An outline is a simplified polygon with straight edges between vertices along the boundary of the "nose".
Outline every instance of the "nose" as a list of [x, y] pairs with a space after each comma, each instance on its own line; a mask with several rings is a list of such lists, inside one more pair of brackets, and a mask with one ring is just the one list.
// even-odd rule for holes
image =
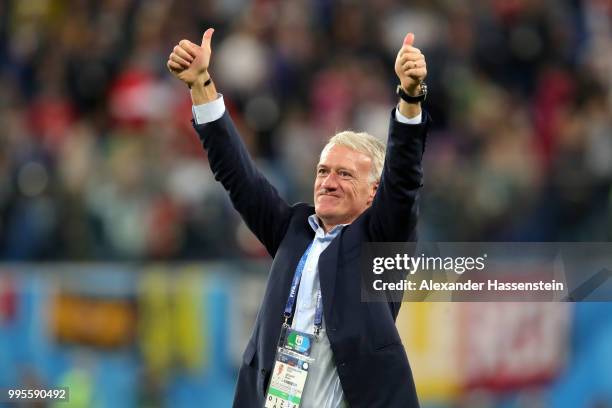
[[332, 172], [330, 172], [323, 180], [321, 184], [321, 187], [327, 190], [334, 191], [337, 187], [337, 182], [336, 175]]

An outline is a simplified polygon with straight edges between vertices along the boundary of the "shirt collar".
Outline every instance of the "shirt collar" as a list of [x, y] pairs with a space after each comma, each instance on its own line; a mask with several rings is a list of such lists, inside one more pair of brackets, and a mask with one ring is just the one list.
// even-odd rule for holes
[[315, 213], [308, 217], [308, 221], [311, 227], [315, 233], [317, 237], [326, 237], [333, 238], [338, 235], [341, 230], [349, 224], [338, 224], [332, 228], [325, 234], [324, 230], [320, 224], [318, 218]]

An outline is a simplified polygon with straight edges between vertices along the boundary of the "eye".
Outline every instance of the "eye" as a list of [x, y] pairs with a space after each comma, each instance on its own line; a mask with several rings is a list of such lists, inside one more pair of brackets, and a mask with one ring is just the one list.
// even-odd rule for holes
[[328, 173], [327, 169], [323, 168], [319, 168], [317, 171], [317, 175], [326, 175]]
[[349, 172], [344, 170], [340, 170], [338, 173], [340, 177], [345, 178], [350, 178], [353, 176]]

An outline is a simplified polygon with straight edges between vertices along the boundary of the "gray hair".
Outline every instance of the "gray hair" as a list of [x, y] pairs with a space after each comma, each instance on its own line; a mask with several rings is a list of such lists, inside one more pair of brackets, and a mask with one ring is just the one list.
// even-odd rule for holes
[[321, 158], [335, 145], [345, 146], [364, 154], [371, 158], [372, 164], [370, 174], [370, 182], [379, 181], [382, 173], [385, 157], [386, 146], [381, 140], [365, 132], [356, 132], [347, 130], [338, 133], [330, 138], [328, 142], [323, 149], [321, 153]]

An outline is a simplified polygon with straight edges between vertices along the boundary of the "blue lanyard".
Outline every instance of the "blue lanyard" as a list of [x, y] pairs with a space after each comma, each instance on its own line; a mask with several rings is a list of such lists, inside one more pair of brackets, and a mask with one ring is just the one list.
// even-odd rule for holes
[[[313, 243], [311, 242], [301, 258], [296, 268], [284, 312], [284, 324], [288, 327], [288, 320], [291, 318], [296, 299], [299, 286], [303, 270]], [[317, 292], [317, 298], [316, 303], [314, 324], [315, 328], [315, 334], [317, 337], [322, 326], [322, 307], [321, 292], [319, 288]]]

